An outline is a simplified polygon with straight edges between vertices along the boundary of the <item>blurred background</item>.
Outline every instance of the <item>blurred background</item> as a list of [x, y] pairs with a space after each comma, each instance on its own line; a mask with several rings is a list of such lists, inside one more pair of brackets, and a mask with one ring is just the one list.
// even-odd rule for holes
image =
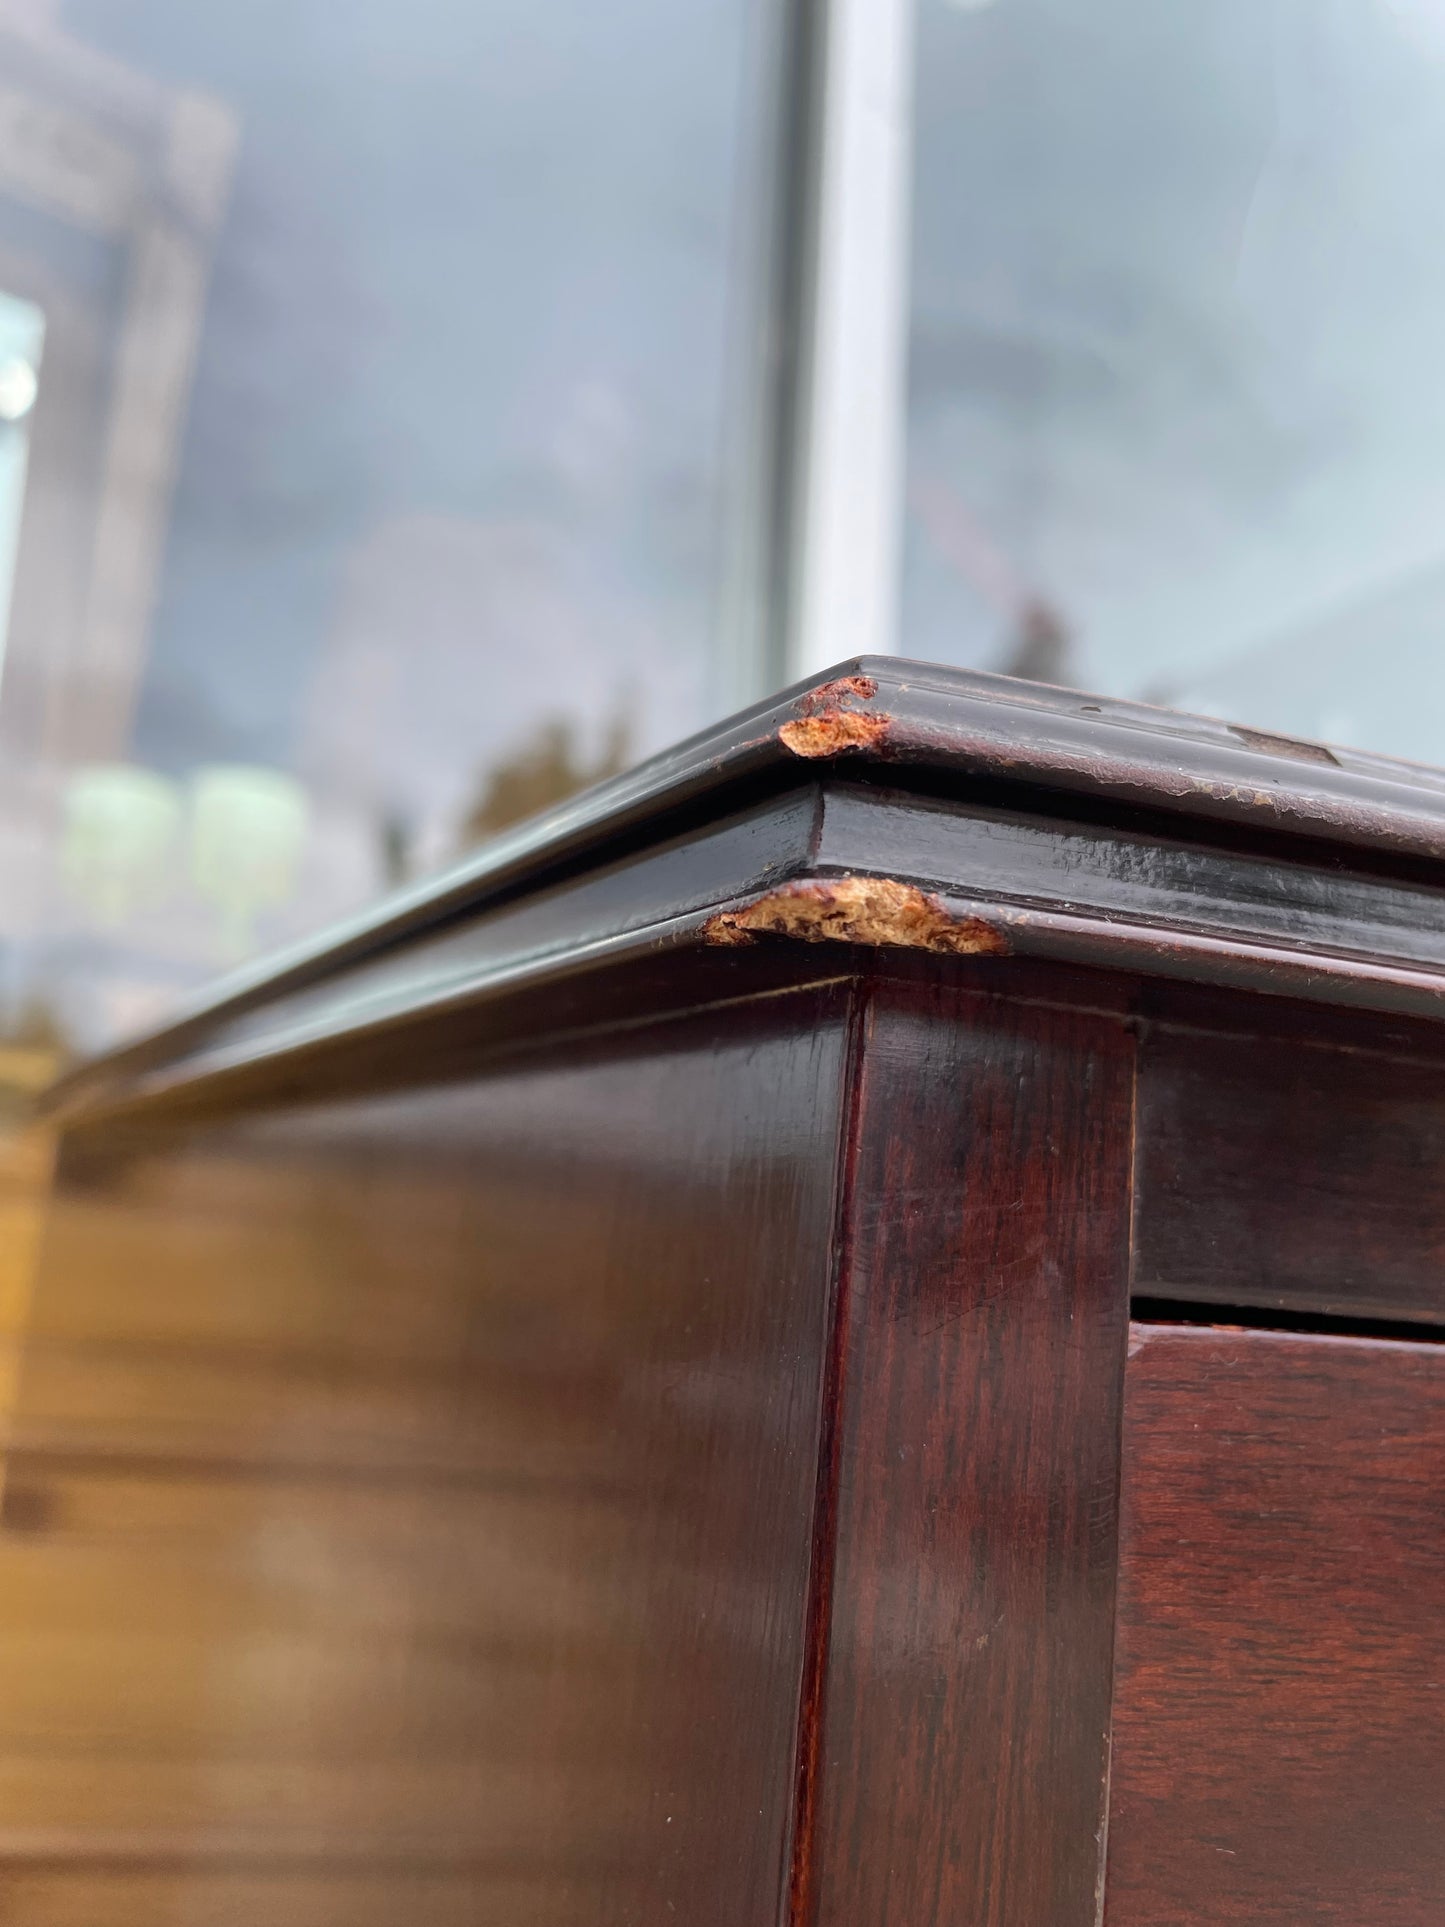
[[[15, 1927], [198, 1927], [595, 1918], [577, 1869], [542, 1865], [570, 1799], [584, 1874], [638, 1812], [668, 1827], [676, 1868], [712, 1868], [655, 1792], [725, 1726], [722, 1656], [763, 1650], [768, 1591], [738, 1558], [788, 1493], [740, 1482], [738, 1509], [698, 1501], [749, 1427], [747, 1294], [715, 1267], [726, 1055], [699, 1042], [627, 1063], [295, 1111], [177, 1145], [121, 1129], [114, 1156], [75, 1160], [34, 1281], [53, 1147], [26, 1107], [66, 1059], [166, 1017], [209, 979], [455, 862], [506, 826], [792, 680], [869, 649], [1227, 714], [1262, 727], [1445, 763], [1444, 249], [1429, 211], [1445, 168], [1445, 0], [0, 0], [0, 1602], [0, 1920]], [[686, 1696], [641, 1695], [620, 1736], [612, 1668], [648, 1672], [655, 1600], [701, 1612]], [[748, 1176], [759, 1238], [802, 1196], [791, 1153]], [[748, 1778], [724, 1748], [707, 1833], [722, 1854]], [[808, 1342], [769, 1322], [768, 1376], [793, 1370]], [[638, 1536], [618, 1495], [642, 1493], [658, 1536]], [[539, 1798], [538, 1761], [576, 1766]]]
[[[1445, 258], [1428, 213], [1445, 158], [1445, 0], [872, 0], [843, 0], [827, 61], [802, 8], [751, 0], [247, 0], [0, 0], [0, 1015], [12, 1087], [161, 1016], [207, 978], [456, 858], [510, 822], [860, 645], [1159, 701], [1426, 760], [1445, 757], [1445, 421], [1435, 364], [1445, 327]], [[877, 524], [868, 627], [803, 620], [789, 562], [829, 488]], [[867, 394], [872, 443], [850, 428], [849, 381]]]

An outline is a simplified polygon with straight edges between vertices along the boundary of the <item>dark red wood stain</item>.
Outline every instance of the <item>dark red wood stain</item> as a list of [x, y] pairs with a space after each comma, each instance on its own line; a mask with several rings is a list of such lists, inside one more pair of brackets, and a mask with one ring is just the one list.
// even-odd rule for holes
[[[221, 990], [163, 1032], [79, 1070], [56, 1094], [61, 1182], [19, 1362], [0, 1523], [0, 1919], [6, 1927], [401, 1927], [1098, 1927], [1115, 1711], [1109, 1927], [1436, 1927], [1445, 1921], [1445, 1346], [1412, 1338], [1445, 1316], [1445, 776], [1052, 689], [892, 662], [845, 665], [502, 838], [472, 864]], [[1144, 1329], [1125, 1386], [1132, 1287], [1163, 1308], [1222, 1302], [1252, 1330]], [[1350, 1339], [1260, 1324], [1353, 1318]]]
[[908, 1927], [955, 1921], [973, 1927], [1087, 1927], [1096, 1919], [1112, 1628], [1119, 1398], [1126, 1316], [1131, 1040], [1115, 1020], [971, 997], [952, 988], [880, 985], [865, 1028], [856, 1154], [840, 1300], [843, 1332], [831, 1598], [810, 1837], [799, 1840], [795, 1916], [810, 1927]]
[[1142, 1295], [1307, 1309], [1332, 1313], [1445, 1322], [1445, 1063], [1356, 1048], [1316, 1047], [1300, 1040], [1151, 1028], [1139, 1052], [1139, 1215], [1134, 1288]]
[[1445, 1346], [1138, 1325], [1127, 1372], [1118, 1645], [1106, 1923], [1108, 1927], [1433, 1927], [1445, 1918]]
[[775, 1927], [786, 1886], [851, 992], [839, 984], [640, 1027], [440, 1085], [284, 1105], [200, 1124], [121, 1123], [73, 1146], [42, 1269], [18, 1403], [0, 1556], [0, 1918], [8, 1923], [495, 1922], [527, 1927]]

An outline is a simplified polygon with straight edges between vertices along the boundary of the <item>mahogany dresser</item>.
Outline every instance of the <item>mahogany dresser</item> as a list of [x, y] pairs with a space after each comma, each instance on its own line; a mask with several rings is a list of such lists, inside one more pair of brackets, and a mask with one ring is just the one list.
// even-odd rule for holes
[[1445, 777], [1385, 760], [1000, 679], [872, 660], [848, 666], [602, 787], [324, 942], [231, 983], [161, 1034], [81, 1069], [54, 1096], [59, 1172], [14, 1398], [0, 1557], [0, 1924], [28, 1927], [1227, 1927], [1440, 1927], [1445, 1890]]

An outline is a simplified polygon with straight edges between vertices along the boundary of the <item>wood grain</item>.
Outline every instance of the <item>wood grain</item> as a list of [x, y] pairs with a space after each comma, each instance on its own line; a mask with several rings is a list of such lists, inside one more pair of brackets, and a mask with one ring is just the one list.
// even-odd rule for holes
[[1315, 1046], [1299, 1039], [1150, 1027], [1140, 1049], [1135, 1291], [1144, 1296], [1308, 1310], [1341, 1315], [1445, 1322], [1445, 1063], [1364, 1049]]
[[323, 1092], [212, 1121], [129, 1120], [71, 1135], [39, 1277], [0, 1538], [0, 1923], [498, 1920], [596, 1927], [773, 1920], [784, 1892], [851, 1006], [847, 987], [782, 995], [598, 1038], [497, 1071], [334, 1101]]
[[1091, 1927], [1097, 1912], [1110, 1682], [1119, 1401], [1126, 1324], [1131, 1038], [1116, 1019], [966, 996], [946, 987], [879, 985], [867, 1020], [840, 1312], [834, 1483], [823, 1518], [832, 1544], [829, 1594], [821, 1601], [818, 1723], [803, 1799], [794, 1919], [808, 1927], [904, 1927], [951, 1920], [984, 1927]]
[[[60, 1192], [32, 1303], [0, 1329], [0, 1365], [18, 1364], [0, 1552], [0, 1927], [503, 1923], [527, 1927], [1097, 1927], [1105, 1827], [1132, 1204], [1137, 1292], [1302, 1313], [1445, 1321], [1445, 1072], [1437, 1034], [1445, 1000], [1445, 777], [1051, 690], [894, 664], [858, 664], [665, 755], [501, 842], [472, 865], [223, 988], [162, 1034], [78, 1071], [61, 1094]], [[1420, 1927], [1445, 1915], [1440, 1736], [1441, 1352], [1433, 1347], [1147, 1332], [1131, 1373], [1111, 1888], [1112, 1927]], [[923, 918], [830, 926], [806, 958], [782, 927], [741, 948], [704, 942], [763, 894], [851, 881], [854, 900], [904, 897]], [[975, 960], [893, 948], [944, 927], [993, 953]]]
[[1442, 1346], [1180, 1327], [1136, 1326], [1126, 1382], [1119, 1619], [1106, 1927], [1433, 1927], [1445, 1914], [1445, 1353]]

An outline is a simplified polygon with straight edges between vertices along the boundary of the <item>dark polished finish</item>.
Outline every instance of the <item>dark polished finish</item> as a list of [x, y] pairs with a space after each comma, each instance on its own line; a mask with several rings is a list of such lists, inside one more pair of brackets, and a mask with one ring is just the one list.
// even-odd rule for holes
[[180, 1055], [165, 1050], [124, 1052], [76, 1074], [72, 1082], [92, 1110], [101, 1101], [194, 1088], [201, 1078], [277, 1059], [342, 1038], [350, 1049], [365, 1032], [476, 1008], [495, 1011], [499, 1038], [514, 1034], [510, 1008], [524, 991], [560, 994], [568, 981], [622, 963], [643, 961], [692, 940], [715, 905], [776, 887], [806, 870], [820, 806], [816, 784], [800, 790], [599, 869], [505, 901], [480, 918], [420, 933], [408, 946], [369, 957], [322, 981], [285, 987], [261, 1005], [241, 1002], [195, 1036], [186, 1028], [172, 1036]]
[[362, 1917], [595, 1923], [771, 1921], [784, 1888], [846, 1056], [848, 992], [800, 992], [500, 1072], [333, 1106], [320, 1101], [179, 1130], [141, 1125], [71, 1146], [21, 1387], [0, 1538], [0, 1919], [44, 1918], [5, 1896], [44, 1889], [45, 1871], [105, 1859], [89, 1895], [94, 1919], [129, 1919], [164, 1868], [177, 1920], [241, 1919], [261, 1872], [333, 1887], [330, 1919], [343, 1920], [360, 1874], [437, 1894]]
[[[1330, 750], [1248, 729], [1000, 678], [867, 658], [693, 739], [498, 840], [477, 859], [262, 969], [240, 973], [154, 1038], [119, 1051], [69, 1081], [61, 1101], [74, 1108], [150, 1086], [190, 1060], [274, 1052], [351, 1023], [353, 998], [379, 994], [372, 1021], [396, 1021], [417, 1004], [515, 994], [520, 974], [550, 981], [568, 955], [575, 965], [646, 954], [694, 934], [701, 920], [696, 878], [661, 866], [550, 918], [549, 894], [573, 879], [667, 853], [726, 819], [835, 775], [970, 805], [987, 832], [982, 867], [995, 870], [1019, 811], [1054, 837], [1013, 836], [1034, 883], [1002, 920], [1011, 951], [1435, 1015], [1445, 1009], [1445, 916], [1438, 860], [1445, 855], [1445, 775], [1355, 751]], [[956, 832], [926, 814], [829, 852], [798, 855], [790, 816], [741, 892], [763, 887], [765, 877], [851, 869], [894, 877], [900, 844], [947, 839], [932, 868], [958, 916], [994, 902], [987, 885], [979, 894], [963, 816]], [[519, 896], [538, 899], [539, 933], [506, 915]], [[416, 997], [407, 996], [408, 959], [417, 966]], [[441, 970], [424, 955], [441, 938]]]
[[[55, 1096], [61, 1176], [18, 1373], [0, 1527], [0, 1921], [7, 1927], [472, 1927], [1095, 1927], [1106, 1869], [1110, 1927], [1435, 1927], [1445, 1909], [1441, 1500], [1445, 1289], [1445, 778], [1375, 759], [1066, 693], [890, 662], [850, 665], [526, 827], [467, 868], [223, 989], [166, 1031], [77, 1072]], [[1130, 1292], [1173, 1318], [1239, 1322], [1145, 1330], [1125, 1374]]]
[[1140, 1056], [1138, 1205], [1134, 1289], [1149, 1296], [1445, 1323], [1445, 1062], [1250, 1034], [1231, 1036], [1160, 1027], [1149, 1031]]
[[1396, 1010], [1440, 1014], [1445, 996], [1445, 893], [1437, 882], [1371, 875], [1303, 856], [1214, 847], [1173, 829], [1127, 827], [1094, 817], [1076, 821], [1007, 809], [999, 796], [987, 807], [835, 782], [824, 786], [815, 862], [818, 871], [902, 877], [940, 895], [956, 917], [980, 916], [998, 931], [1005, 952]]
[[353, 959], [308, 982], [281, 977], [265, 1002], [246, 997], [75, 1073], [58, 1095], [70, 1115], [163, 1092], [295, 1054], [431, 1016], [467, 1012], [505, 1037], [519, 996], [560, 996], [575, 979], [718, 939], [720, 924], [833, 890], [911, 889], [932, 911], [932, 931], [875, 934], [871, 940], [960, 949], [1280, 995], [1407, 1016], [1445, 1014], [1445, 890], [1428, 880], [1351, 871], [1334, 861], [1212, 847], [1165, 832], [1096, 820], [1062, 821], [1031, 811], [918, 795], [820, 776], [728, 816], [484, 907], [477, 914], [421, 928], [410, 942]]
[[1132, 1041], [1118, 1020], [936, 989], [881, 985], [868, 1004], [840, 1309], [835, 1451], [825, 1515], [833, 1548], [823, 1673], [795, 1921], [814, 1927], [965, 1921], [981, 1927], [1091, 1927], [1101, 1878], [1113, 1613], [1119, 1400], [1125, 1347]]
[[1126, 1380], [1119, 1623], [1106, 1927], [1428, 1927], [1445, 1910], [1445, 1491], [1445, 1346], [1136, 1326]]

